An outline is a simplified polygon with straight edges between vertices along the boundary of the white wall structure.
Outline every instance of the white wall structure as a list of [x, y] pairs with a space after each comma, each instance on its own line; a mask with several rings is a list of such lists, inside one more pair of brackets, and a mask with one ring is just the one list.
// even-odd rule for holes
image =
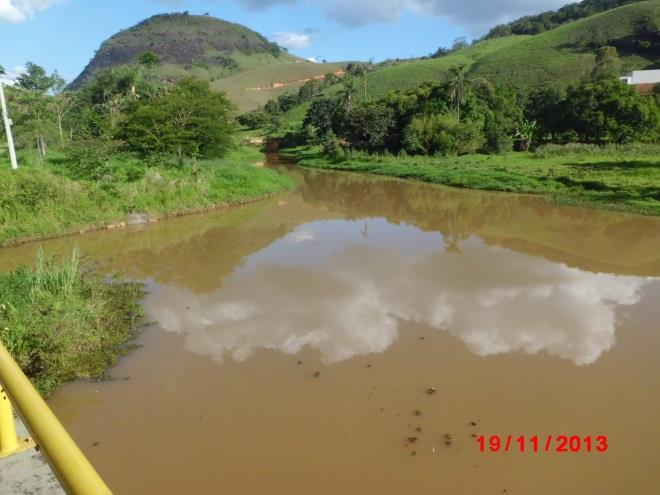
[[641, 70], [639, 71], [634, 71], [631, 73], [620, 78], [623, 81], [630, 85], [653, 84], [660, 84], [660, 70]]

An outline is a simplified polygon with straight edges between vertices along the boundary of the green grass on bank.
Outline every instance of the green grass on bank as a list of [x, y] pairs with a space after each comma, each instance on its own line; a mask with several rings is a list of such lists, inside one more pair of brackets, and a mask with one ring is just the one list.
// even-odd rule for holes
[[144, 316], [139, 302], [144, 293], [140, 284], [103, 280], [96, 275], [81, 268], [78, 254], [75, 250], [70, 259], [60, 261], [46, 257], [40, 250], [35, 269], [22, 267], [0, 276], [0, 337], [7, 349], [41, 392], [47, 395], [59, 384], [72, 379], [98, 377], [131, 349], [130, 344]]
[[660, 215], [660, 149], [656, 146], [630, 146], [602, 148], [578, 145], [574, 146], [547, 146], [534, 153], [513, 152], [499, 155], [468, 155], [456, 157], [432, 157], [424, 156], [406, 157], [354, 154], [342, 160], [333, 161], [323, 154], [318, 147], [305, 147], [285, 150], [286, 154], [296, 159], [300, 165], [313, 168], [355, 171], [418, 180], [464, 188], [550, 195], [558, 203], [617, 210], [649, 215]]
[[234, 204], [261, 197], [292, 187], [291, 180], [271, 170], [255, 167], [254, 163], [263, 160], [263, 155], [255, 149], [245, 147], [234, 150], [223, 159], [201, 161], [179, 167], [148, 167], [137, 161], [113, 159], [98, 180], [80, 179], [64, 157], [55, 155], [43, 166], [20, 165], [17, 171], [11, 171], [5, 157], [0, 157], [0, 247], [14, 243], [70, 233], [89, 227], [101, 227], [105, 224], [124, 221], [129, 212], [145, 213], [159, 217], [226, 204]]

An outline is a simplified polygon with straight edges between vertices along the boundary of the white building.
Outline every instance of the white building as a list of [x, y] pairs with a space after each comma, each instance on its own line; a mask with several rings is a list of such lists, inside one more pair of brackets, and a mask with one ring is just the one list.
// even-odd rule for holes
[[630, 85], [651, 85], [660, 84], [660, 70], [642, 70], [638, 71], [635, 71], [620, 78], [623, 81]]

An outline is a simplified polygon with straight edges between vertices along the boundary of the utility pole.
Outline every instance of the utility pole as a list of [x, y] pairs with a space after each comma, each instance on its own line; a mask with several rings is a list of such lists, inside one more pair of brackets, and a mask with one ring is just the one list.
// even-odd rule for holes
[[11, 129], [12, 122], [9, 118], [7, 108], [4, 92], [3, 85], [0, 81], [0, 100], [2, 111], [2, 115], [5, 127], [6, 134], [10, 157], [11, 166], [14, 171], [18, 168], [15, 149]]

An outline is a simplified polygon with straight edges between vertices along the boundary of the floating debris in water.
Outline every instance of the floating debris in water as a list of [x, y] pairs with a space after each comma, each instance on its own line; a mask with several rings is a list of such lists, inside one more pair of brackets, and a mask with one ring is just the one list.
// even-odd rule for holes
[[297, 365], [302, 365], [302, 361], [300, 360], [298, 360], [297, 363]]
[[317, 371], [312, 375], [316, 378], [318, 378], [320, 376], [320, 372], [318, 371]]
[[416, 443], [416, 442], [418, 439], [418, 437], [412, 436], [407, 438], [408, 442], [412, 443], [412, 444]]
[[429, 395], [433, 395], [435, 394], [437, 390], [436, 387], [431, 387], [427, 389], [426, 392]]
[[100, 441], [96, 441], [92, 443], [92, 446], [96, 447], [96, 446], [100, 445]]
[[469, 423], [471, 424], [469, 425], [473, 426], [477, 426], [477, 422], [473, 421]]
[[418, 409], [417, 408], [414, 412], [415, 415], [418, 416], [422, 415], [422, 411]]
[[366, 366], [367, 368], [371, 368], [373, 366], [371, 364], [367, 364]]
[[415, 428], [415, 431], [418, 432], [422, 432], [422, 428], [418, 426], [418, 427]]
[[416, 456], [416, 454], [417, 454], [415, 450], [413, 450], [410, 455], [411, 456]]

